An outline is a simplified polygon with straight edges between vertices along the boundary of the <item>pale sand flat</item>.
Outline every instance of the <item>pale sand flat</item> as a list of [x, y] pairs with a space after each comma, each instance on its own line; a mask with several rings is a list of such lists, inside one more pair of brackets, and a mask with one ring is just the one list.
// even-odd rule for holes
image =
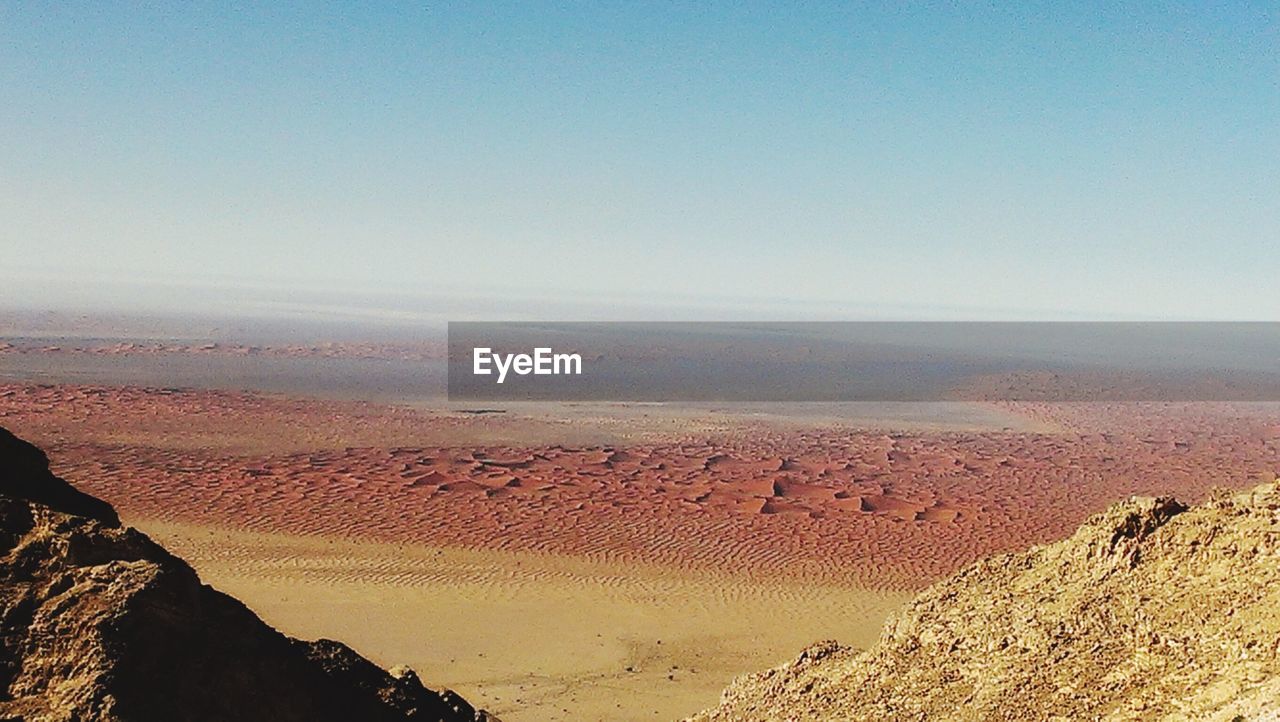
[[725, 685], [735, 676], [783, 661], [814, 639], [832, 637], [861, 647], [873, 642], [886, 615], [901, 605], [908, 595], [803, 583], [745, 579], [740, 576], [697, 573], [654, 565], [609, 563], [560, 555], [450, 549], [242, 532], [212, 527], [128, 519], [197, 568], [205, 582], [241, 599], [272, 625], [293, 636], [339, 638], [382, 665], [409, 664], [432, 684], [450, 687], [509, 722], [582, 719], [665, 720], [678, 718], [714, 704]]

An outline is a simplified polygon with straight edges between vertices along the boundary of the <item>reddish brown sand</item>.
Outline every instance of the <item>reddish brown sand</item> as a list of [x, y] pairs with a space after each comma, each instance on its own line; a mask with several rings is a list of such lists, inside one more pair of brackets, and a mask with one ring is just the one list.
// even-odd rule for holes
[[440, 429], [504, 423], [489, 417], [432, 414], [364, 404], [285, 399], [245, 393], [0, 385], [0, 423], [48, 448], [57, 472], [134, 517], [275, 533], [358, 538], [387, 542], [565, 554], [773, 578], [792, 578], [884, 589], [915, 589], [981, 556], [1063, 537], [1090, 513], [1131, 494], [1172, 494], [1194, 501], [1216, 486], [1240, 487], [1280, 473], [1280, 411], [1275, 406], [1185, 405], [1030, 405], [1011, 408], [1062, 430], [1054, 433], [1000, 432], [887, 432], [825, 427], [812, 430], [750, 426], [711, 439], [695, 436], [617, 446], [551, 444], [510, 446], [415, 443], [415, 439], [440, 438]]

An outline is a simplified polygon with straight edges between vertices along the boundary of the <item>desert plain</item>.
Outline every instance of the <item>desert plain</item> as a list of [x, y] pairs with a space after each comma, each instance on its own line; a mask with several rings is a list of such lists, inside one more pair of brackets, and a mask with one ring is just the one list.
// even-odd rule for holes
[[338, 637], [381, 665], [405, 664], [507, 720], [675, 719], [712, 705], [733, 676], [774, 665], [820, 638], [863, 646], [874, 640], [885, 617], [920, 589], [978, 558], [1063, 538], [1089, 515], [1130, 494], [1172, 494], [1193, 502], [1220, 488], [1242, 488], [1280, 475], [1280, 405], [1263, 403], [1097, 403], [745, 404], [508, 403], [469, 408], [429, 393], [430, 383], [397, 384], [437, 356], [438, 348], [353, 342], [264, 344], [167, 338], [30, 338], [0, 338], [0, 424], [45, 448], [57, 474], [117, 507], [126, 519], [192, 563], [207, 582], [242, 599], [268, 623], [295, 637]]

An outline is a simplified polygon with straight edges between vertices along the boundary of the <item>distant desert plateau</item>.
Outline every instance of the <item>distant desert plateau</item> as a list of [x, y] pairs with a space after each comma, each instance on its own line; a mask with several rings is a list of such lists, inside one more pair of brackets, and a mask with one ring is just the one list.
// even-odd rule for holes
[[[433, 357], [433, 350], [369, 344], [252, 346], [178, 341], [33, 343], [18, 338], [0, 351], [0, 424], [45, 449], [55, 473], [116, 507], [124, 518], [190, 562], [204, 580], [244, 601], [270, 625], [303, 639], [333, 635], [384, 667], [404, 663], [505, 720], [674, 719], [714, 706], [733, 677], [781, 663], [815, 640], [834, 638], [859, 648], [874, 641], [886, 616], [923, 587], [985, 556], [1064, 538], [1089, 516], [1132, 494], [1168, 494], [1195, 503], [1218, 487], [1241, 488], [1280, 474], [1280, 404], [1028, 403], [735, 405], [510, 403], [471, 408], [415, 391], [398, 397], [387, 379], [325, 387], [316, 380], [393, 368], [392, 378]], [[326, 370], [317, 376], [289, 365], [299, 360]]]

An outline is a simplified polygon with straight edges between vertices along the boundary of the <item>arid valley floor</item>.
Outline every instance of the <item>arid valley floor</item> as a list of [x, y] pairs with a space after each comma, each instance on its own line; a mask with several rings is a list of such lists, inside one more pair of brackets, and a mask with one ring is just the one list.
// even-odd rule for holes
[[[65, 346], [0, 350], [0, 424], [45, 448], [58, 475], [115, 505], [126, 519], [195, 565], [205, 581], [244, 600], [268, 622], [292, 636], [340, 638], [382, 665], [406, 664], [507, 720], [674, 719], [711, 706], [732, 677], [774, 665], [821, 638], [862, 646], [874, 640], [886, 615], [917, 590], [977, 558], [1065, 537], [1088, 515], [1132, 494], [1170, 493], [1194, 502], [1216, 487], [1243, 488], [1280, 474], [1280, 406], [1264, 404], [1045, 404], [835, 405], [752, 407], [530, 404], [478, 410], [424, 398], [395, 399], [232, 388], [224, 381], [170, 387], [124, 371], [167, 358], [215, 357], [221, 365], [246, 356], [242, 347], [111, 346], [112, 366], [77, 375], [77, 358], [101, 355]], [[279, 356], [323, 359], [394, 354], [383, 347], [283, 348]], [[58, 373], [31, 373], [42, 364]]]

